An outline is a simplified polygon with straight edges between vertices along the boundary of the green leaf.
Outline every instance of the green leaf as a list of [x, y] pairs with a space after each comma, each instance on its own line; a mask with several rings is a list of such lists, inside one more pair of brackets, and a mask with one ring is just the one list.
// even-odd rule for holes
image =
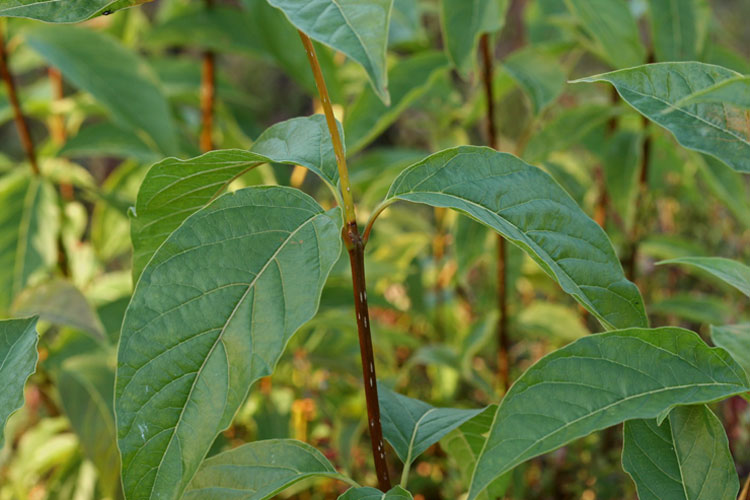
[[625, 422], [622, 462], [625, 470], [636, 482], [639, 500], [736, 500], [739, 489], [739, 483], [733, 460], [729, 449], [728, 440], [721, 421], [704, 405], [677, 407], [671, 411], [668, 419], [659, 425], [653, 420], [636, 420]]
[[59, 156], [74, 157], [93, 157], [112, 156], [120, 158], [132, 158], [147, 162], [152, 162], [158, 159], [160, 155], [135, 133], [106, 122], [83, 127], [75, 136], [67, 139], [65, 144], [59, 151]]
[[565, 305], [542, 301], [535, 301], [521, 310], [516, 317], [518, 329], [522, 331], [523, 338], [542, 338], [559, 345], [573, 341], [590, 333], [582, 321], [579, 312]]
[[24, 399], [24, 385], [31, 374], [35, 372], [38, 356], [36, 347], [38, 336], [36, 330], [36, 318], [0, 320], [0, 383], [4, 389], [0, 393], [0, 449], [3, 445], [5, 424], [9, 416], [23, 405]]
[[341, 214], [338, 208], [325, 212], [312, 198], [295, 189], [283, 187], [253, 187], [223, 195], [184, 221], [157, 250], [138, 282], [122, 326], [115, 395], [119, 445], [123, 463], [123, 484], [127, 498], [178, 498], [192, 478], [217, 434], [229, 425], [253, 382], [271, 373], [292, 334], [315, 314], [323, 285], [341, 251]]
[[705, 103], [709, 102], [714, 103], [728, 103], [738, 107], [746, 109], [750, 108], [750, 77], [746, 76], [734, 76], [686, 96], [679, 101], [675, 106], [683, 106], [688, 104]]
[[107, 353], [93, 353], [68, 358], [62, 365], [56, 385], [60, 393], [62, 405], [86, 455], [97, 467], [100, 485], [108, 497], [113, 498], [120, 485], [119, 477], [120, 461], [117, 447], [113, 405], [115, 375], [113, 366]]
[[711, 340], [715, 345], [724, 349], [742, 366], [746, 373], [750, 374], [750, 323], [745, 323], [741, 324], [720, 326], [711, 325]]
[[76, 286], [71, 283], [61, 279], [56, 279], [25, 290], [21, 293], [15, 301], [12, 308], [14, 316], [28, 316], [37, 315], [40, 319], [59, 325], [69, 326], [80, 329], [103, 340], [105, 334], [101, 323], [86, 298]]
[[458, 70], [465, 75], [470, 71], [474, 64], [476, 47], [480, 36], [485, 33], [493, 33], [498, 31], [503, 27], [507, 0], [440, 0], [442, 32], [446, 51], [449, 57]]
[[408, 168], [393, 182], [385, 203], [402, 200], [442, 207], [454, 208], [493, 229], [526, 252], [547, 274], [558, 282], [564, 291], [572, 295], [609, 329], [634, 325], [647, 326], [647, 320], [639, 290], [626, 279], [610, 242], [601, 228], [589, 218], [548, 174], [507, 153], [500, 153], [488, 148], [464, 146], [439, 152]]
[[293, 25], [311, 38], [345, 54], [364, 68], [376, 93], [386, 105], [390, 104], [386, 66], [386, 51], [390, 18], [393, 0], [311, 0], [304, 2], [293, 0], [268, 0], [269, 4], [281, 10]]
[[65, 23], [80, 22], [108, 11], [112, 12], [151, 1], [152, 0], [59, 0], [55, 1], [43, 0], [25, 0], [21, 3], [17, 0], [0, 0], [0, 16], [29, 18], [48, 22]]
[[743, 224], [746, 228], [750, 228], [750, 186], [746, 185], [742, 174], [736, 172], [722, 162], [707, 155], [703, 155], [703, 161], [698, 163], [700, 174], [717, 199], [724, 204], [737, 220]]
[[363, 91], [347, 111], [344, 122], [344, 128], [348, 142], [349, 153], [353, 154], [363, 148], [393, 123], [406, 108], [427, 92], [434, 82], [447, 68], [447, 60], [443, 54], [435, 51], [424, 51], [400, 61], [394, 65], [390, 72], [390, 83], [391, 107], [384, 105], [373, 91], [368, 88]]
[[397, 486], [385, 493], [375, 488], [367, 487], [355, 487], [348, 490], [342, 495], [338, 497], [338, 500], [413, 500], [411, 493], [410, 493], [399, 486]]
[[630, 11], [628, 2], [624, 0], [612, 0], [604, 2], [596, 0], [565, 0], [568, 8], [578, 21], [583, 29], [591, 38], [592, 51], [617, 69], [635, 66], [643, 63], [645, 59], [645, 49], [641, 43], [637, 23]]
[[501, 402], [473, 478], [469, 498], [473, 499], [494, 479], [527, 460], [560, 447], [576, 439], [626, 420], [663, 417], [675, 406], [710, 402], [747, 391], [750, 387], [747, 376], [725, 350], [707, 347], [696, 333], [678, 328], [667, 327], [654, 329], [630, 328], [585, 337], [544, 357], [525, 372], [513, 385]]
[[[490, 430], [498, 405], [491, 405], [482, 412], [449, 433], [440, 442], [442, 449], [456, 461], [466, 485], [470, 483], [479, 456], [483, 448]], [[508, 473], [495, 480], [481, 493], [476, 497], [482, 500], [493, 500], [497, 498], [502, 498], [511, 478]]]
[[109, 35], [84, 28], [35, 24], [24, 32], [27, 43], [53, 66], [59, 69], [68, 81], [77, 87], [92, 94], [97, 101], [107, 108], [116, 122], [126, 128], [130, 128], [152, 140], [155, 147], [164, 154], [176, 154], [178, 150], [177, 136], [169, 105], [152, 70], [142, 58]]
[[24, 170], [18, 170], [0, 179], [0, 205], [3, 209], [0, 213], [0, 299], [0, 315], [8, 310], [14, 298], [28, 285], [33, 283], [57, 263], [57, 235], [59, 231], [60, 219], [55, 188], [48, 182], [35, 176]]
[[325, 120], [321, 114], [309, 117], [295, 118], [272, 126], [261, 135], [250, 150], [217, 150], [189, 160], [168, 158], [152, 166], [146, 175], [139, 191], [131, 226], [131, 237], [134, 249], [133, 266], [134, 283], [159, 246], [185, 219], [221, 193], [231, 181], [250, 169], [261, 164], [272, 162], [304, 166], [317, 174], [335, 191], [338, 180], [336, 161]]
[[630, 230], [635, 220], [635, 209], [638, 192], [638, 180], [643, 138], [640, 134], [625, 130], [618, 130], [608, 141], [603, 154], [603, 167], [607, 190], [615, 213], [623, 220], [625, 230]]
[[736, 72], [717, 66], [695, 62], [679, 62], [651, 64], [580, 79], [573, 82], [594, 82], [605, 81], [613, 84], [622, 98], [647, 118], [670, 131], [682, 146], [714, 156], [738, 171], [750, 172], [750, 129], [746, 119], [745, 110], [723, 103], [678, 104], [683, 98], [731, 78], [738, 76]]
[[556, 100], [562, 94], [566, 79], [566, 73], [556, 58], [534, 47], [528, 47], [514, 52], [504, 60], [503, 66], [510, 75], [521, 87], [531, 100], [533, 114], [537, 115]]
[[308, 444], [290, 439], [274, 439], [252, 442], [216, 455], [204, 461], [182, 499], [187, 500], [224, 500], [228, 498], [247, 500], [258, 500], [269, 499], [295, 483], [312, 477], [327, 477], [352, 483], [338, 472], [323, 454]]
[[454, 429], [485, 410], [483, 409], [468, 409], [438, 408], [419, 400], [407, 397], [397, 393], [378, 383], [378, 390], [382, 424], [384, 437], [392, 446], [401, 461], [408, 466], [428, 448]]
[[725, 283], [730, 285], [737, 289], [750, 298], [750, 267], [736, 261], [729, 259], [717, 257], [683, 257], [659, 262], [658, 265], [669, 264], [681, 264], [700, 269], [711, 274]]
[[672, 61], [691, 61], [698, 60], [702, 52], [708, 25], [711, 18], [710, 8], [706, 0], [649, 0], [651, 33], [656, 60], [665, 62]]

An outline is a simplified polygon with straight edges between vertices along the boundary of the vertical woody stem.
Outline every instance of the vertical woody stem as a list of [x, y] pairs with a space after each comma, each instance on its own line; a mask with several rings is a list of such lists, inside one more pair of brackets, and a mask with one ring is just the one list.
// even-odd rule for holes
[[[497, 301], [499, 316], [496, 333], [498, 344], [498, 377], [501, 388], [506, 391], [510, 383], [508, 350], [509, 352], [509, 341], [507, 331], [507, 244], [502, 235], [497, 235], [497, 284], [498, 292]], [[486, 134], [488, 145], [494, 149], [498, 149], [499, 143], [495, 119], [494, 94], [492, 85], [493, 73], [493, 53], [489, 34], [485, 33], [480, 39], [483, 66], [482, 71], [484, 88], [487, 105]]]
[[21, 142], [33, 172], [37, 175], [40, 173], [37, 161], [34, 144], [25, 118], [22, 113], [21, 108], [17, 94], [14, 79], [8, 67], [7, 56], [3, 30], [4, 25], [0, 23], [0, 77], [4, 82], [8, 95], [9, 101], [13, 110], [14, 118]]
[[385, 492], [390, 489], [390, 479], [385, 454], [380, 417], [373, 349], [371, 335], [365, 276], [364, 253], [364, 243], [358, 229], [343, 144], [340, 136], [325, 82], [312, 41], [300, 30], [299, 34], [305, 48], [316, 83], [333, 145], [338, 167], [345, 215], [345, 227], [342, 235], [348, 251], [350, 259], [358, 331], [369, 427], [373, 456], [380, 489]]
[[[208, 50], [203, 53], [202, 74], [202, 78], [200, 96], [200, 103], [202, 119], [201, 121], [200, 148], [204, 153], [213, 149], [213, 143], [212, 138], [215, 98], [215, 55], [212, 51]], [[213, 0], [205, 0], [206, 9], [213, 8]]]

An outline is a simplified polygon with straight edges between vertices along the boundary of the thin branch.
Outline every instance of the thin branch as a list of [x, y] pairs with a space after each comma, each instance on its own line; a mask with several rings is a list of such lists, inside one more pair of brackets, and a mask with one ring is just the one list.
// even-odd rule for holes
[[[216, 93], [215, 86], [215, 55], [213, 51], [208, 50], [203, 53], [202, 74], [200, 96], [201, 118], [200, 149], [205, 152], [213, 150], [213, 141], [212, 137], [214, 116], [215, 100]], [[205, 0], [205, 5], [207, 10], [213, 8], [213, 0]]]

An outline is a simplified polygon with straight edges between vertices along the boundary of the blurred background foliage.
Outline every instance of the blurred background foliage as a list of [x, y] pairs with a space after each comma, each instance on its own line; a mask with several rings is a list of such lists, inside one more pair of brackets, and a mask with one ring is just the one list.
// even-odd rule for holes
[[[305, 55], [295, 29], [263, 0], [216, 0], [210, 10], [199, 0], [158, 0], [75, 26], [54, 26], [17, 19], [5, 20], [8, 56], [45, 178], [52, 181], [27, 190], [26, 163], [5, 90], [0, 90], [0, 181], [2, 245], [12, 245], [19, 232], [31, 231], [40, 261], [20, 274], [14, 261], [2, 262], [0, 316], [41, 315], [40, 366], [27, 388], [25, 407], [11, 418], [0, 458], [0, 500], [119, 498], [119, 467], [112, 411], [115, 349], [122, 317], [132, 291], [128, 211], [149, 164], [166, 156], [199, 155], [201, 68], [204, 51], [214, 52], [217, 72], [215, 120], [211, 138], [215, 148], [248, 148], [266, 127], [285, 119], [320, 111]], [[672, 135], [651, 126], [651, 147], [645, 149], [641, 117], [603, 86], [569, 85], [565, 81], [610, 70], [615, 63], [563, 0], [511, 0], [506, 24], [496, 38], [497, 69], [493, 80], [501, 150], [515, 152], [549, 172], [586, 211], [604, 225], [624, 261], [637, 240], [636, 262], [624, 264], [642, 290], [653, 325], [680, 325], [708, 335], [708, 325], [748, 321], [748, 303], [715, 281], [677, 267], [653, 265], [659, 260], [690, 255], [724, 256], [750, 263], [750, 184], [722, 163], [678, 147]], [[379, 219], [366, 256], [379, 379], [400, 392], [438, 405], [475, 408], [497, 401], [496, 239], [483, 227], [450, 211], [397, 203]], [[317, 49], [345, 135], [360, 218], [365, 222], [398, 171], [432, 151], [463, 144], [484, 144], [484, 100], [478, 67], [460, 75], [443, 54], [438, 2], [431, 0], [395, 0], [388, 54], [391, 106], [386, 108], [376, 96], [359, 66], [322, 45]], [[254, 388], [233, 425], [216, 440], [212, 453], [252, 440], [291, 437], [312, 443], [340, 468], [364, 484], [375, 484], [367, 440], [348, 264], [343, 256], [325, 289], [320, 314], [294, 337], [275, 374]], [[511, 377], [516, 377], [544, 353], [601, 328], [516, 248], [509, 249], [509, 317]], [[619, 465], [620, 431], [595, 434], [515, 469], [507, 499], [635, 499], [634, 487]], [[711, 0], [705, 15], [705, 39], [692, 57], [750, 74], [750, 3], [744, 0]], [[466, 489], [458, 466], [437, 444], [414, 463], [411, 487], [420, 499], [455, 499]], [[716, 408], [725, 425], [741, 478], [750, 474], [750, 410], [735, 397]], [[318, 180], [300, 168], [263, 166], [234, 181], [232, 188], [261, 183], [293, 184], [331, 206], [333, 200]], [[336, 498], [343, 485], [319, 480], [300, 484], [284, 496], [312, 500]], [[641, 33], [634, 50], [654, 46], [649, 2], [634, 0], [627, 3]], [[651, 156], [646, 180], [637, 178], [644, 151]], [[39, 219], [25, 220], [29, 206], [39, 204]]]

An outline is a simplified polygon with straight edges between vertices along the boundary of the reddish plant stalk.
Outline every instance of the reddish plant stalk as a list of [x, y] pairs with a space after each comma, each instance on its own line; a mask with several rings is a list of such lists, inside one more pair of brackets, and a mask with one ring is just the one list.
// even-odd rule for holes
[[[215, 55], [213, 51], [208, 50], [203, 53], [201, 89], [200, 94], [201, 119], [200, 148], [204, 153], [213, 149], [213, 142], [212, 138], [214, 115], [216, 88], [215, 90]], [[205, 0], [206, 9], [213, 8], [213, 0]]]
[[[509, 367], [509, 350], [510, 346], [507, 329], [507, 244], [502, 235], [497, 235], [497, 304], [499, 315], [496, 331], [498, 346], [498, 379], [502, 389], [507, 390], [510, 384]], [[499, 143], [495, 118], [495, 109], [493, 85], [493, 52], [489, 34], [485, 33], [480, 40], [482, 59], [482, 75], [486, 101], [487, 105], [486, 130], [488, 145], [497, 151]]]
[[0, 30], [0, 77], [4, 82], [8, 94], [8, 98], [12, 108], [15, 122], [20, 138], [22, 146], [26, 154], [28, 160], [35, 175], [39, 175], [40, 172], [35, 151], [34, 143], [29, 130], [28, 124], [22, 112], [16, 89], [15, 81], [8, 67], [8, 57], [5, 44], [4, 33]]
[[345, 227], [342, 235], [350, 257], [355, 308], [368, 416], [368, 421], [372, 450], [379, 488], [385, 492], [391, 487], [381, 427], [376, 375], [366, 288], [364, 256], [364, 243], [358, 229], [342, 140], [339, 134], [330, 99], [313, 43], [307, 35], [300, 30], [299, 34], [304, 45], [317, 87], [331, 137], [339, 171], [342, 198], [345, 214]]

